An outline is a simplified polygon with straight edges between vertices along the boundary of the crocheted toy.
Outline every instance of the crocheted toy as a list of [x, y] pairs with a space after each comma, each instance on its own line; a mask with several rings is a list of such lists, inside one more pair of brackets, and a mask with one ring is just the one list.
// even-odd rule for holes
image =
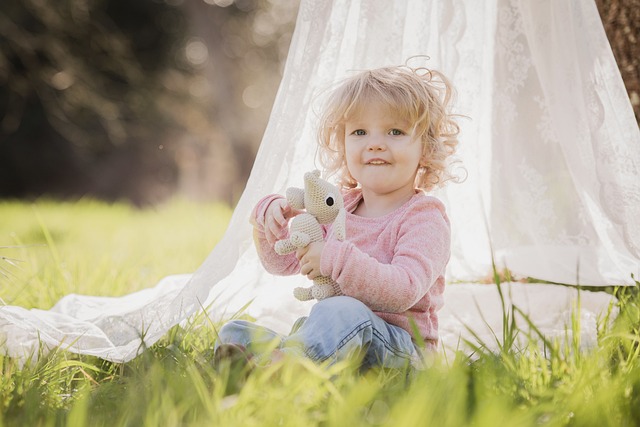
[[[277, 241], [274, 248], [277, 253], [281, 255], [287, 254], [304, 247], [315, 241], [323, 241], [323, 230], [321, 224], [328, 224], [333, 222], [333, 233], [338, 240], [345, 240], [345, 219], [346, 215], [341, 194], [338, 188], [321, 178], [318, 170], [304, 174], [304, 189], [291, 187], [286, 190], [286, 197], [289, 205], [293, 208], [306, 211], [296, 216], [291, 220], [289, 238]], [[322, 276], [314, 279], [314, 284], [307, 288], [299, 287], [294, 289], [294, 295], [298, 300], [305, 301], [313, 299], [321, 300], [336, 295], [342, 295], [338, 284], [329, 277]]]

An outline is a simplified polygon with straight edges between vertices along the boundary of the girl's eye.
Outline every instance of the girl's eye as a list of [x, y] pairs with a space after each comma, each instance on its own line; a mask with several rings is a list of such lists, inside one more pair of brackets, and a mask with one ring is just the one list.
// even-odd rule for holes
[[401, 130], [397, 129], [392, 129], [390, 132], [391, 135], [396, 136], [400, 136], [404, 134]]
[[360, 129], [359, 129], [357, 130], [356, 130], [352, 133], [353, 135], [362, 136], [366, 135], [366, 132], [364, 130]]

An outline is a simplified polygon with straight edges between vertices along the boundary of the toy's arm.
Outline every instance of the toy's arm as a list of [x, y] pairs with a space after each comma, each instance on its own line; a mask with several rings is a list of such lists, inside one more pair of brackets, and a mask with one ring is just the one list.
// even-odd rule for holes
[[343, 207], [339, 212], [334, 222], [333, 229], [333, 233], [337, 240], [344, 241], [346, 238], [346, 211]]
[[284, 255], [289, 254], [295, 251], [296, 251], [297, 247], [292, 243], [291, 239], [282, 239], [284, 240], [280, 240], [275, 243], [274, 248], [275, 252], [280, 255]]

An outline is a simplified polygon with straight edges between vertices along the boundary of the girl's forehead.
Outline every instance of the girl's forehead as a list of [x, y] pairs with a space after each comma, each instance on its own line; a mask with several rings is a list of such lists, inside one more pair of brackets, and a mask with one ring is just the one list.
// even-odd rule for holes
[[381, 100], [370, 99], [355, 103], [354, 103], [344, 117], [346, 121], [356, 121], [373, 114], [378, 115], [383, 115], [391, 119], [402, 120], [404, 119], [406, 115], [404, 111], [396, 106]]

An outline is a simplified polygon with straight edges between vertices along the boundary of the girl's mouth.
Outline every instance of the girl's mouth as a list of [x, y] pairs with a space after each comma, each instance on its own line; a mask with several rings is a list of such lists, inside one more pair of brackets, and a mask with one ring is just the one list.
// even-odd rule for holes
[[389, 163], [381, 159], [373, 159], [366, 162], [367, 165], [384, 165], [389, 164]]

